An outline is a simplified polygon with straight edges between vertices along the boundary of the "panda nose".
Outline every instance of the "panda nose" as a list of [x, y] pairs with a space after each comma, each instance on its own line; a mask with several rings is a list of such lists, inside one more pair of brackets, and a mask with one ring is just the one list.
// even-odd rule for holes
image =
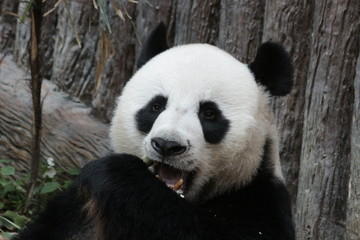
[[167, 141], [162, 138], [154, 138], [151, 140], [151, 144], [154, 150], [163, 156], [170, 156], [177, 155], [181, 154], [186, 151], [186, 147], [182, 145], [177, 142], [173, 141]]

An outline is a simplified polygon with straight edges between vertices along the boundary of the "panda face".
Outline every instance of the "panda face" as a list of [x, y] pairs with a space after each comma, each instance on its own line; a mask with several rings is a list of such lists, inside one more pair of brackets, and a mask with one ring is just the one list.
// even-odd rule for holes
[[220, 174], [231, 174], [226, 177], [229, 181], [242, 182], [247, 181], [254, 173], [259, 164], [258, 160], [251, 159], [242, 161], [242, 152], [249, 147], [250, 137], [252, 143], [257, 144], [256, 139], [263, 139], [259, 126], [259, 108], [261, 100], [266, 101], [261, 90], [257, 85], [252, 74], [246, 65], [241, 63], [228, 54], [217, 48], [206, 44], [192, 44], [172, 48], [156, 56], [146, 64], [129, 80], [117, 102], [117, 106], [110, 131], [110, 135], [114, 150], [135, 155], [141, 158], [145, 156], [158, 163], [155, 171], [165, 181], [170, 184], [174, 184], [180, 178], [184, 178], [184, 193], [187, 198], [195, 199], [204, 185], [214, 180], [221, 185], [226, 186], [230, 183], [220, 184], [225, 178]]

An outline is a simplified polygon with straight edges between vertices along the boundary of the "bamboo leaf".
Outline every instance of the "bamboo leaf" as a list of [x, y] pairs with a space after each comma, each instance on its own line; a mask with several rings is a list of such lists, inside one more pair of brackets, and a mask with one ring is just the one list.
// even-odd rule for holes
[[125, 19], [124, 15], [120, 9], [117, 5], [115, 1], [116, 0], [112, 0], [112, 4], [115, 10], [115, 11], [120, 18], [124, 21], [125, 21]]
[[98, 10], [98, 6], [96, 2], [96, 0], [93, 0], [93, 4], [95, 9]]
[[126, 8], [124, 10], [127, 17], [131, 20], [132, 18], [128, 12]]
[[154, 8], [153, 4], [152, 4], [147, 0], [144, 1], [149, 5], [149, 6]]
[[20, 22], [23, 23], [24, 23], [24, 20], [27, 15], [29, 12], [32, 5], [34, 1], [35, 0], [30, 0], [30, 1], [26, 6], [24, 11], [20, 18]]
[[54, 5], [54, 7], [50, 9], [50, 10], [43, 14], [43, 18], [44, 17], [48, 15], [55, 10], [56, 10], [56, 9], [62, 1], [63, 0], [58, 0]]
[[1, 216], [0, 215], [0, 220], [5, 223], [13, 227], [13, 228], [20, 229], [22, 228], [10, 220], [5, 217]]
[[3, 15], [9, 15], [14, 16], [18, 18], [19, 18], [21, 17], [17, 14], [12, 12], [6, 11], [2, 12]]
[[107, 28], [109, 32], [110, 33], [111, 33], [111, 29], [109, 21], [108, 16], [105, 10], [105, 4], [103, 0], [97, 0], [97, 3], [99, 7], [101, 16], [104, 21]]
[[64, 0], [65, 4], [66, 13], [68, 18], [69, 18], [70, 24], [70, 25], [75, 36], [75, 38], [79, 47], [81, 48], [82, 47], [80, 39], [78, 35], [78, 31], [77, 30], [76, 25], [75, 25], [70, 12], [69, 4], [67, 0]]
[[21, 229], [21, 225], [22, 227], [28, 219], [24, 216], [19, 214], [19, 213], [12, 211], [8, 210], [2, 215], [13, 224], [11, 224], [14, 228]]

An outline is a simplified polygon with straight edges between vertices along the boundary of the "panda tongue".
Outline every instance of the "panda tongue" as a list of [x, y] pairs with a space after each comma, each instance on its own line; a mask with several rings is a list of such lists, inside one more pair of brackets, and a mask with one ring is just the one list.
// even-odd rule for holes
[[184, 174], [183, 173], [181, 170], [174, 168], [166, 164], [160, 164], [160, 168], [159, 175], [160, 179], [165, 182], [168, 186], [172, 186], [179, 182], [183, 177]]

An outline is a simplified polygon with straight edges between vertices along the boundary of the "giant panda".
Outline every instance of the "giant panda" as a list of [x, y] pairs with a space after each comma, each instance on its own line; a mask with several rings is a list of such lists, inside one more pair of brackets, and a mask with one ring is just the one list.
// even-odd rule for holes
[[84, 167], [74, 185], [50, 202], [43, 213], [14, 239], [82, 239], [127, 240], [148, 239], [209, 240], [213, 239], [234, 240], [291, 240], [295, 239], [289, 195], [286, 189], [280, 166], [278, 140], [275, 122], [269, 104], [269, 95], [280, 96], [289, 93], [292, 86], [293, 69], [290, 58], [280, 45], [268, 42], [261, 45], [253, 62], [247, 66], [217, 47], [205, 44], [191, 44], [167, 48], [165, 24], [160, 23], [152, 32], [143, 47], [138, 62], [138, 70], [127, 83], [118, 99], [110, 130], [110, 137], [115, 154], [91, 162]]

